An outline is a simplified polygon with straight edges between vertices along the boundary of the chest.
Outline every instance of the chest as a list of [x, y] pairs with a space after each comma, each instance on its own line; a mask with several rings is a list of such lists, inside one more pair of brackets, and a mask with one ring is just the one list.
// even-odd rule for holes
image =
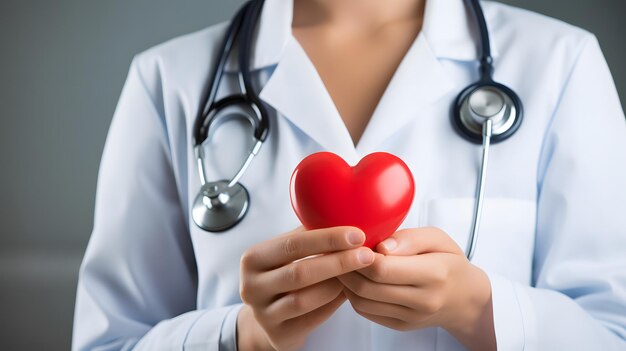
[[[239, 257], [251, 246], [291, 230], [300, 224], [291, 207], [289, 195], [290, 176], [298, 162], [311, 153], [324, 150], [281, 115], [274, 113], [272, 117], [272, 133], [240, 182], [250, 191], [250, 206], [246, 217], [235, 227], [225, 232], [213, 233], [203, 231], [189, 221], [199, 272], [199, 298], [203, 305], [223, 305], [238, 302]], [[451, 127], [446, 116], [447, 110], [443, 105], [433, 105], [429, 113], [433, 118], [418, 120], [404, 128], [398, 135], [380, 146], [380, 150], [395, 154], [405, 161], [413, 173], [416, 185], [416, 195], [408, 215], [401, 228], [432, 226], [440, 227], [453, 238], [462, 249], [466, 247], [471, 226], [474, 194], [479, 165], [480, 148], [467, 142], [455, 135], [451, 136]], [[475, 259], [476, 264], [522, 282], [528, 281], [530, 275], [535, 223], [535, 183], [534, 152], [510, 157], [512, 151], [520, 146], [509, 144], [492, 148], [489, 178], [482, 223]], [[215, 179], [229, 178], [247, 151], [246, 143], [249, 135], [244, 122], [233, 122], [223, 125], [207, 148], [214, 151], [207, 153], [206, 161], [208, 177]], [[200, 186], [195, 174], [191, 170], [190, 195]], [[218, 285], [221, 293], [211, 294]]]
[[[347, 134], [337, 133], [339, 116], [330, 110], [323, 87], [317, 85], [319, 77], [309, 73], [305, 60], [295, 48], [285, 52], [283, 61], [265, 78], [260, 79], [263, 90], [260, 95], [270, 106], [270, 135], [241, 181], [250, 193], [250, 205], [247, 216], [236, 226], [226, 232], [210, 233], [198, 228], [189, 220], [198, 269], [198, 301], [202, 307], [224, 305], [239, 302], [239, 257], [251, 246], [293, 229], [300, 224], [291, 207], [289, 195], [289, 181], [294, 168], [305, 157], [313, 152], [330, 151], [357, 161], [371, 151], [386, 151], [399, 157], [411, 168], [416, 185], [415, 199], [401, 228], [432, 226], [440, 227], [464, 249], [471, 229], [474, 198], [481, 154], [480, 146], [467, 142], [455, 133], [450, 122], [450, 107], [459, 90], [438, 88], [437, 98], [432, 98], [437, 82], [446, 77], [462, 86], [471, 83], [475, 77], [466, 75], [469, 69], [456, 63], [446, 63], [440, 66], [445, 73], [419, 81], [404, 79], [420, 75], [427, 76], [432, 70], [419, 65], [401, 64], [402, 74], [394, 76], [392, 94], [387, 94], [367, 129], [361, 148], [346, 148]], [[551, 109], [544, 95], [514, 86], [524, 100], [528, 118], [515, 137], [493, 147], [491, 152], [482, 223], [474, 261], [479, 266], [520, 282], [528, 282], [531, 276], [536, 217], [537, 168], [546, 118]], [[233, 121], [222, 125], [206, 145], [205, 165], [209, 179], [229, 179], [235, 173], [251, 146], [251, 131], [245, 122]], [[191, 149], [185, 151], [188, 157], [188, 200], [192, 201], [200, 186]], [[426, 50], [414, 50], [409, 62], [428, 63]], [[224, 86], [234, 92], [236, 83], [236, 75], [231, 76]]]
[[350, 134], [354, 145], [358, 143], [373, 113], [402, 59], [418, 34], [420, 27], [418, 23], [409, 22], [393, 26], [371, 33], [336, 32], [330, 33], [328, 29], [313, 27], [299, 27], [293, 29], [293, 34], [305, 51], [315, 68]]

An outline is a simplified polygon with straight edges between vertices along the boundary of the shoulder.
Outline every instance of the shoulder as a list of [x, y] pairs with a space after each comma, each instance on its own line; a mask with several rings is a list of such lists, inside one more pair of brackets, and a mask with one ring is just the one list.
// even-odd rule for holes
[[[130, 68], [136, 70], [150, 90], [175, 91], [179, 88], [194, 87], [207, 79], [217, 57], [217, 52], [221, 46], [222, 40], [229, 22], [223, 21], [197, 31], [175, 37], [138, 53], [134, 57]], [[160, 91], [154, 91], [150, 93], [160, 94]]]
[[574, 41], [580, 41], [592, 35], [589, 31], [559, 19], [525, 9], [493, 1], [481, 1], [487, 18], [489, 27], [491, 31], [502, 31], [524, 36], [531, 37], [537, 40], [545, 40], [549, 41], [562, 39]]
[[155, 109], [156, 113], [168, 130], [173, 126], [181, 125], [181, 120], [194, 118], [200, 99], [217, 58], [217, 52], [221, 47], [224, 35], [230, 22], [225, 21], [204, 28], [200, 30], [175, 37], [135, 54], [130, 65], [127, 81], [131, 79], [137, 80], [139, 87], [145, 91]]
[[484, 9], [490, 31], [494, 37], [496, 45], [506, 51], [514, 52], [517, 56], [522, 58], [532, 55], [539, 56], [547, 62], [554, 59], [563, 63], [568, 62], [572, 63], [587, 43], [597, 41], [596, 37], [589, 31], [556, 18], [528, 10], [492, 1], [481, 1]]
[[135, 56], [140, 63], [145, 63], [157, 59], [169, 61], [174, 61], [189, 60], [199, 56], [206, 55], [207, 52], [215, 51], [220, 44], [229, 22], [225, 21], [207, 27], [197, 31], [176, 37], [142, 51]]
[[135, 60], [139, 66], [152, 64], [155, 60], [174, 64], [184, 64], [208, 58], [217, 50], [220, 45], [228, 25], [229, 21], [225, 21], [206, 27], [200, 30], [175, 37], [147, 49], [136, 54]]
[[491, 1], [484, 1], [483, 5], [493, 43], [497, 53], [495, 60], [497, 79], [511, 86], [527, 101], [532, 101], [540, 90], [543, 102], [549, 106], [556, 106], [574, 71], [589, 70], [595, 72], [607, 65], [595, 35], [587, 30], [558, 19], [520, 8]]

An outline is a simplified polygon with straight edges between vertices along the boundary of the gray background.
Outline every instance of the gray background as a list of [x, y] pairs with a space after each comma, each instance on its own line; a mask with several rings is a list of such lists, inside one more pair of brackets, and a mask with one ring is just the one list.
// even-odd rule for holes
[[[165, 0], [115, 0], [101, 1], [57, 0], [0, 0], [0, 168], [0, 349], [23, 350], [37, 349], [56, 350], [69, 349], [77, 271], [92, 228], [97, 171], [108, 127], [132, 57], [136, 53], [170, 38], [229, 18], [241, 1]], [[620, 0], [507, 0], [506, 2], [565, 20], [594, 32], [598, 36], [624, 103], [626, 96], [626, 25], [622, 22], [626, 3]]]

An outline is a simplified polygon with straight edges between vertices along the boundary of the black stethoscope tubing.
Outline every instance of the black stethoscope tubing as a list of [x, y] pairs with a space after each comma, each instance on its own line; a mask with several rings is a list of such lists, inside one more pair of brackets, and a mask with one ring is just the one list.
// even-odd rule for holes
[[470, 5], [469, 9], [475, 21], [480, 39], [479, 74], [479, 80], [462, 90], [457, 96], [451, 108], [452, 110], [450, 114], [452, 124], [456, 132], [465, 139], [473, 143], [480, 144], [483, 142], [483, 136], [479, 133], [470, 129], [464, 124], [460, 114], [463, 109], [463, 102], [473, 93], [480, 88], [492, 87], [502, 92], [509, 97], [516, 111], [516, 117], [512, 125], [506, 132], [496, 135], [491, 136], [491, 143], [495, 144], [507, 139], [515, 133], [521, 125], [523, 117], [523, 106], [521, 101], [517, 94], [511, 89], [505, 85], [498, 83], [493, 80], [493, 73], [494, 71], [490, 37], [484, 13], [478, 0], [464, 0]]
[[[249, 69], [249, 55], [251, 39], [253, 35], [255, 25], [258, 20], [264, 1], [257, 1], [251, 0], [244, 4], [238, 11], [230, 23], [222, 43], [216, 63], [211, 74], [208, 87], [200, 100], [200, 107], [194, 123], [193, 136], [193, 145], [198, 146], [207, 138], [210, 127], [217, 114], [211, 114], [211, 110], [218, 110], [229, 105], [239, 103], [246, 103], [254, 105], [259, 111], [262, 118], [255, 120], [254, 131], [256, 139], [264, 142], [269, 131], [269, 118], [266, 110], [259, 98], [254, 92]], [[240, 31], [238, 63], [244, 90], [243, 94], [230, 96], [216, 102], [216, 96], [222, 79], [226, 64]], [[250, 18], [254, 20], [246, 20]]]
[[[254, 89], [251, 81], [249, 63], [253, 35], [265, 0], [248, 0], [235, 15], [228, 28], [211, 75], [210, 82], [200, 101], [200, 106], [193, 128], [193, 143], [197, 158], [202, 187], [194, 203], [193, 218], [197, 225], [203, 229], [212, 232], [224, 231], [234, 226], [242, 220], [249, 207], [249, 193], [239, 180], [269, 134], [269, 119], [267, 110]], [[493, 59], [491, 55], [490, 37], [485, 18], [479, 0], [466, 0], [478, 29], [480, 38], [479, 79], [461, 91], [454, 101], [450, 115], [455, 131], [467, 140], [474, 143], [483, 143], [483, 155], [477, 187], [472, 228], [466, 252], [467, 257], [471, 259], [474, 252], [482, 210], [482, 203], [490, 144], [505, 140], [517, 131], [522, 121], [522, 103], [516, 93], [506, 86], [493, 80]], [[242, 167], [232, 179], [207, 182], [204, 175], [202, 143], [209, 137], [212, 124], [217, 120], [220, 112], [233, 105], [247, 106], [253, 116], [245, 116], [253, 126], [255, 143]], [[238, 55], [240, 94], [231, 95], [216, 101], [216, 97], [227, 60], [238, 37]]]

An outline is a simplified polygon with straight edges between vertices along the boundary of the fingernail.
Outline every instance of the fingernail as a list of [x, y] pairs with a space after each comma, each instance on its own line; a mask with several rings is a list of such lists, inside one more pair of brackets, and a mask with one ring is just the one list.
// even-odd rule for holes
[[364, 234], [361, 232], [356, 231], [352, 231], [348, 233], [348, 242], [352, 245], [356, 246], [361, 244], [364, 242], [365, 238]]
[[395, 249], [398, 245], [398, 241], [393, 238], [386, 238], [381, 244], [386, 251], [391, 251]]
[[374, 255], [373, 251], [372, 251], [368, 249], [360, 249], [358, 253], [358, 259], [360, 263], [365, 264], [369, 264], [373, 262], [375, 256]]

